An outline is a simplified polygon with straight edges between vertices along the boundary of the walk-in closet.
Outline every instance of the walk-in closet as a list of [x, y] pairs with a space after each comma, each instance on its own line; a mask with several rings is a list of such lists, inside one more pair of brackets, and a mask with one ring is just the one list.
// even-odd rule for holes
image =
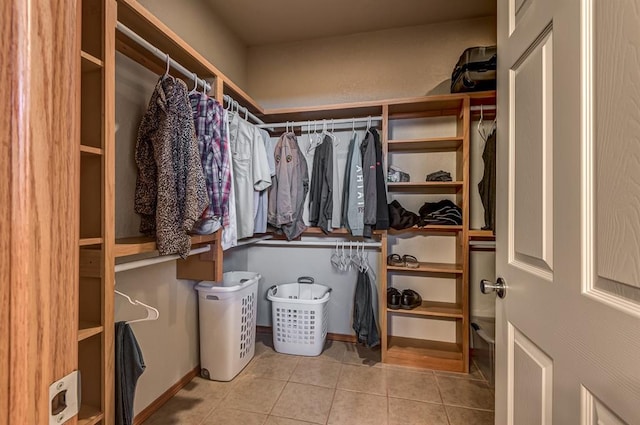
[[[484, 147], [495, 134], [496, 90], [450, 93], [451, 71], [465, 48], [496, 45], [496, 2], [484, 1], [463, 7], [415, 0], [406, 5], [345, 5], [332, 1], [325, 11], [292, 2], [227, 2], [217, 1], [79, 0], [73, 28], [77, 42], [77, 96], [77, 150], [80, 181], [76, 191], [78, 210], [71, 215], [78, 228], [76, 274], [77, 341], [74, 353], [80, 374], [78, 425], [144, 424], [489, 424], [493, 423], [493, 298], [481, 296], [477, 282], [494, 276], [495, 227], [487, 221], [478, 186], [485, 173]], [[205, 285], [233, 278], [233, 272], [250, 272], [256, 276], [254, 292], [241, 299], [241, 332], [227, 316], [206, 316], [202, 307], [231, 297]], [[295, 337], [308, 346], [318, 342], [302, 324], [321, 327], [319, 355], [308, 347], [281, 349], [292, 337], [290, 303], [281, 310], [275, 300], [287, 284], [298, 284], [297, 294], [287, 300], [302, 301], [312, 285], [327, 288], [302, 307]], [[203, 360], [205, 340], [209, 351], [239, 350], [242, 366], [222, 380], [223, 356]], [[199, 144], [158, 145], [163, 137], [179, 137], [193, 131]], [[217, 164], [215, 170], [202, 169], [205, 160]], [[157, 164], [170, 157], [169, 172]]]

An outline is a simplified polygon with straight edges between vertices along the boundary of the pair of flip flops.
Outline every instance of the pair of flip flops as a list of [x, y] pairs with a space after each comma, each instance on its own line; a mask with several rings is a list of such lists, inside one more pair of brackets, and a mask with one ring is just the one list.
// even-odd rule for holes
[[398, 254], [392, 254], [387, 257], [387, 265], [398, 267], [419, 268], [419, 263], [416, 257], [411, 255], [403, 255], [402, 257]]
[[416, 308], [422, 304], [422, 299], [420, 295], [415, 291], [410, 289], [406, 289], [401, 292], [394, 288], [390, 286], [387, 290], [387, 308], [394, 310], [401, 309], [410, 310]]

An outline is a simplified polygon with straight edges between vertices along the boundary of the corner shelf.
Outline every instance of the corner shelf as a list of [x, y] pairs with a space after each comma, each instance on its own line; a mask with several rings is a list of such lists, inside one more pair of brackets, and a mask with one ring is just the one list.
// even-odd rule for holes
[[[131, 237], [127, 238], [117, 239], [115, 244], [114, 251], [116, 258], [121, 257], [138, 254], [149, 253], [157, 251], [156, 239], [148, 237]], [[208, 235], [191, 235], [191, 241], [192, 247], [196, 245], [214, 242], [218, 237], [219, 232]]]
[[90, 72], [100, 70], [103, 68], [103, 61], [88, 53], [82, 50], [80, 54], [81, 58], [81, 69], [82, 73]]
[[99, 156], [103, 155], [103, 149], [94, 147], [92, 146], [82, 145], [81, 143], [80, 148], [80, 152], [83, 154], [95, 155]]
[[98, 334], [99, 334], [104, 330], [103, 326], [98, 323], [80, 321], [79, 324], [78, 340], [79, 342]]
[[387, 270], [390, 271], [407, 273], [414, 274], [421, 274], [423, 273], [427, 274], [431, 273], [454, 274], [463, 274], [463, 268], [462, 264], [448, 263], [419, 262], [419, 267], [415, 268], [396, 266], [387, 265]]
[[407, 139], [401, 140], [389, 140], [387, 143], [389, 153], [394, 152], [398, 153], [405, 152], [446, 152], [455, 151], [460, 148], [463, 142], [463, 137], [444, 137], [442, 138]]
[[495, 241], [495, 235], [493, 230], [488, 230], [472, 229], [468, 231], [469, 241]]
[[463, 348], [460, 344], [394, 336], [389, 336], [387, 350], [386, 354], [391, 363], [412, 366], [418, 366], [431, 369], [458, 372], [465, 372], [463, 360]]
[[82, 405], [79, 412], [78, 417], [78, 425], [95, 425], [103, 419], [104, 415], [100, 410], [92, 406], [86, 405]]
[[405, 182], [387, 183], [387, 187], [390, 192], [407, 193], [418, 193], [441, 194], [454, 194], [462, 190], [464, 186], [464, 183], [459, 181], [453, 181], [451, 182]]
[[410, 310], [400, 309], [387, 309], [387, 313], [394, 314], [415, 315], [422, 316], [460, 319], [464, 318], [462, 306], [459, 304], [442, 302], [428, 301], [423, 301], [422, 305]]

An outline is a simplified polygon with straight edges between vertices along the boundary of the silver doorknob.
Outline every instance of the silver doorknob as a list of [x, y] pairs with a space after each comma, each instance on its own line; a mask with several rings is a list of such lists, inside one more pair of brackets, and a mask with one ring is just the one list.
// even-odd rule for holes
[[506, 296], [506, 291], [507, 287], [505, 282], [503, 278], [499, 277], [495, 283], [488, 280], [483, 279], [480, 283], [482, 293], [485, 294], [495, 291], [498, 297], [502, 299]]

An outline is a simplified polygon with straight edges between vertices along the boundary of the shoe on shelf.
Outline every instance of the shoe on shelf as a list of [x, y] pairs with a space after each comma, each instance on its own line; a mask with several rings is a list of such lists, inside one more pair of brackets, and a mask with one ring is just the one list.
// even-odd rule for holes
[[404, 266], [404, 262], [402, 258], [401, 258], [399, 254], [392, 254], [387, 257], [387, 265], [400, 267]]
[[422, 304], [422, 299], [420, 295], [415, 291], [410, 289], [406, 289], [402, 291], [401, 295], [400, 308], [408, 310], [414, 309]]
[[420, 265], [416, 257], [411, 255], [404, 255], [402, 256], [402, 260], [403, 262], [405, 267], [410, 268], [419, 268]]
[[387, 306], [389, 309], [396, 310], [400, 308], [401, 306], [401, 294], [396, 288], [390, 287], [388, 288], [387, 289]]

